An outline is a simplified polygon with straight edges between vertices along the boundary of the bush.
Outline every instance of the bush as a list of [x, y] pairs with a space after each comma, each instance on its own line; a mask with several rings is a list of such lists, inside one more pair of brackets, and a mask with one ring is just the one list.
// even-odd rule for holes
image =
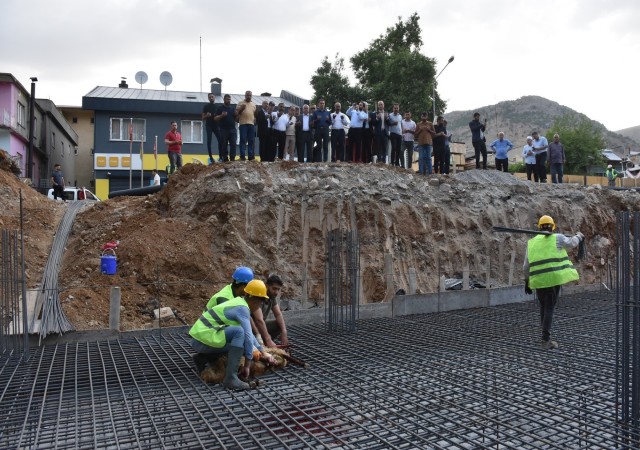
[[510, 163], [508, 169], [509, 173], [525, 173], [525, 166], [524, 162], [517, 162], [515, 163]]

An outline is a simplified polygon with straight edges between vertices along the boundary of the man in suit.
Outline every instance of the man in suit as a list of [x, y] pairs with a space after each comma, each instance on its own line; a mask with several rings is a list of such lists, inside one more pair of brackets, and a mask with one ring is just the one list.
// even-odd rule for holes
[[259, 153], [261, 161], [271, 161], [270, 146], [271, 123], [270, 118], [271, 109], [268, 101], [264, 100], [260, 108], [256, 110], [255, 116], [257, 128], [257, 132], [259, 141]]
[[381, 99], [377, 104], [377, 111], [370, 113], [372, 127], [377, 148], [377, 163], [385, 163], [387, 154], [387, 147], [389, 132], [389, 114], [384, 109], [384, 103]]

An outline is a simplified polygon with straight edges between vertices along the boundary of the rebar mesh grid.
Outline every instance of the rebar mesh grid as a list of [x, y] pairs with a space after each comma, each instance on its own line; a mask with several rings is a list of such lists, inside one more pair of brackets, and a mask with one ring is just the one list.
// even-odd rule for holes
[[248, 392], [230, 392], [219, 386], [205, 386], [191, 369], [190, 348], [185, 329], [108, 341], [39, 347], [27, 364], [0, 367], [0, 448], [118, 448], [353, 449], [590, 449], [637, 448], [640, 442], [636, 433], [623, 443], [615, 409], [615, 296], [596, 294], [562, 298], [557, 312], [553, 335], [560, 343], [559, 350], [540, 350], [537, 305], [529, 303], [425, 315], [359, 321], [356, 333], [329, 333], [323, 325], [289, 327], [290, 341], [296, 345], [296, 355], [311, 364], [309, 369], [290, 367], [264, 377], [265, 386]]

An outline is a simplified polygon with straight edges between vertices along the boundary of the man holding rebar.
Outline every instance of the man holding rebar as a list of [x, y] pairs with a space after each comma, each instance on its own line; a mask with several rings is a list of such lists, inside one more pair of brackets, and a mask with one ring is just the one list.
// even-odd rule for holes
[[[268, 347], [277, 347], [273, 339], [279, 338], [283, 346], [288, 346], [288, 336], [284, 318], [279, 304], [278, 297], [283, 286], [283, 280], [277, 275], [273, 274], [268, 277], [266, 281], [268, 300], [264, 301], [260, 309], [252, 311], [252, 327], [255, 334], [261, 336], [264, 344]], [[275, 320], [266, 320], [271, 312], [272, 312]]]
[[579, 279], [579, 275], [569, 259], [566, 249], [577, 247], [584, 239], [584, 235], [578, 231], [574, 237], [568, 237], [562, 234], [552, 233], [556, 228], [553, 218], [545, 214], [538, 220], [538, 228], [542, 231], [550, 233], [537, 235], [528, 241], [527, 249], [524, 260], [525, 288], [525, 294], [532, 294], [534, 288], [539, 301], [542, 332], [541, 347], [545, 349], [554, 349], [559, 347], [557, 341], [551, 340], [551, 331], [554, 310], [559, 296], [562, 285]]

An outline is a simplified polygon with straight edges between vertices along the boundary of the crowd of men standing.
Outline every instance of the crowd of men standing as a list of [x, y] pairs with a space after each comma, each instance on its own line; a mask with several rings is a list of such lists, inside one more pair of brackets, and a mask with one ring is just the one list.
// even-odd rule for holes
[[[283, 103], [277, 104], [264, 100], [260, 106], [252, 102], [252, 91], [246, 91], [244, 99], [234, 106], [229, 94], [224, 95], [222, 105], [216, 105], [216, 97], [214, 93], [209, 94], [209, 102], [203, 106], [202, 118], [205, 122], [208, 155], [210, 164], [215, 162], [212, 150], [212, 135], [217, 139], [220, 162], [233, 161], [239, 152], [239, 160], [254, 160], [256, 156], [254, 145], [256, 136], [259, 142], [259, 153], [261, 161], [337, 162], [384, 163], [410, 168], [416, 138], [420, 149], [422, 173], [440, 172], [448, 174], [450, 157], [446, 154], [451, 135], [446, 132], [446, 123], [440, 118], [436, 127], [425, 118], [418, 125], [411, 119], [412, 113], [408, 111], [400, 114], [400, 104], [393, 104], [390, 113], [386, 109], [383, 101], [377, 102], [375, 111], [369, 111], [368, 102], [353, 103], [345, 112], [339, 102], [335, 103], [332, 110], [326, 107], [325, 99], [319, 99], [317, 105], [290, 106], [287, 111]], [[437, 162], [432, 168], [431, 161], [432, 147]]]

